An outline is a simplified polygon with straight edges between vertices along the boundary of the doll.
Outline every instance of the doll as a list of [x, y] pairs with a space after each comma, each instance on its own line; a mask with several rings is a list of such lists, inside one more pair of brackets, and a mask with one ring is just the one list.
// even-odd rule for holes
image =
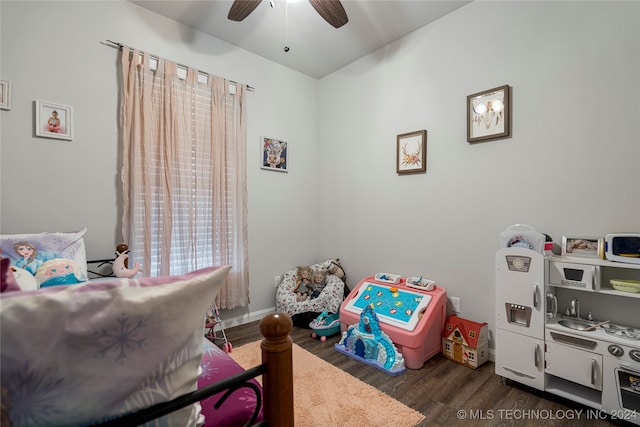
[[297, 267], [296, 286], [294, 290], [296, 294], [296, 299], [298, 302], [306, 300], [309, 295], [311, 291], [311, 285], [312, 271], [309, 266]]
[[324, 288], [326, 284], [327, 272], [323, 270], [313, 271], [312, 278], [311, 289], [312, 287], [310, 298], [313, 299], [318, 297]]

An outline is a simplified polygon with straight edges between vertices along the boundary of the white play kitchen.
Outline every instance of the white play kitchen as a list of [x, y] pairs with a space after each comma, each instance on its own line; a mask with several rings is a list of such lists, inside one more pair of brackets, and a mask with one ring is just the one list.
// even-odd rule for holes
[[[496, 253], [496, 313], [495, 368], [497, 375], [563, 397], [604, 412], [612, 417], [640, 425], [640, 233], [611, 235], [595, 240], [597, 246], [592, 254], [576, 252], [567, 257], [567, 240], [563, 237], [562, 256], [556, 256], [544, 251], [544, 236], [529, 227], [524, 230], [509, 229], [513, 234]], [[624, 247], [623, 253], [616, 253], [615, 249]]]

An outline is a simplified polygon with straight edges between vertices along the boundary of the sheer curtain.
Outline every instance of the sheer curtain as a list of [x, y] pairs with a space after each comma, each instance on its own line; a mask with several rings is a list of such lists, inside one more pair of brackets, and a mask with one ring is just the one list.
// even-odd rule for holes
[[139, 262], [146, 276], [181, 274], [212, 265], [232, 265], [232, 269], [216, 301], [219, 308], [226, 309], [247, 305], [249, 301], [246, 164], [246, 109], [244, 103], [247, 85], [232, 85], [225, 79], [209, 76], [203, 84], [200, 72], [123, 46], [121, 60], [122, 70], [121, 123], [122, 138], [123, 236], [131, 251], [131, 260]]

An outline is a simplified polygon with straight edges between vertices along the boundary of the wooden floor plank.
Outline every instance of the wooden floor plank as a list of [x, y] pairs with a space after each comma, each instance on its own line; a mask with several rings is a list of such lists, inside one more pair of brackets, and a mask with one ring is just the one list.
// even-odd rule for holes
[[[504, 381], [495, 372], [494, 363], [488, 362], [474, 370], [439, 355], [428, 360], [422, 368], [417, 370], [408, 369], [404, 374], [393, 377], [380, 370], [357, 361], [335, 350], [334, 346], [339, 340], [339, 336], [329, 337], [325, 343], [313, 338], [309, 329], [294, 327], [291, 336], [294, 343], [342, 370], [377, 388], [383, 392], [421, 413], [426, 417], [419, 427], [462, 426], [572, 427], [577, 425], [599, 427], [617, 426], [628, 427], [635, 425], [617, 420], [587, 420], [584, 415], [590, 409], [576, 403], [509, 381]], [[225, 329], [228, 340], [236, 347], [261, 339], [258, 321]], [[552, 414], [575, 414], [583, 410], [583, 419], [555, 419]], [[551, 417], [528, 419], [533, 414], [551, 414]]]

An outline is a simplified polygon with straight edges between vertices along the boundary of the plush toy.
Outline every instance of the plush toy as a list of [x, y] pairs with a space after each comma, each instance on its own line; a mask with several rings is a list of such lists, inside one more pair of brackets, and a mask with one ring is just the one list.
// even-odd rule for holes
[[317, 298], [320, 294], [324, 288], [326, 284], [327, 272], [326, 270], [318, 270], [313, 272], [312, 277], [312, 285], [311, 283], [312, 291], [310, 297], [312, 299]]
[[62, 258], [56, 258], [44, 262], [38, 269], [35, 278], [40, 288], [52, 286], [77, 284], [83, 281], [79, 277], [80, 268], [73, 260]]
[[[122, 243], [116, 246], [116, 256], [123, 253], [128, 252], [128, 245]], [[125, 259], [124, 262], [124, 266], [128, 268], [128, 259]]]
[[25, 270], [19, 267], [11, 266], [10, 269], [16, 282], [20, 289], [24, 291], [31, 290], [37, 290], [38, 286], [36, 278], [32, 274]]
[[344, 282], [346, 285], [346, 274], [340, 264], [340, 260], [336, 258], [335, 262], [331, 260], [331, 264], [330, 264], [328, 269], [329, 273], [334, 275]]
[[121, 278], [130, 278], [135, 276], [140, 270], [139, 263], [135, 263], [132, 269], [127, 269], [128, 263], [129, 251], [127, 245], [123, 244], [117, 246], [115, 254], [116, 254], [116, 258], [113, 264], [113, 271], [115, 276]]
[[297, 267], [296, 286], [294, 290], [296, 294], [296, 298], [297, 302], [306, 300], [310, 293], [312, 289], [311, 285], [312, 273], [312, 269], [308, 266]]

